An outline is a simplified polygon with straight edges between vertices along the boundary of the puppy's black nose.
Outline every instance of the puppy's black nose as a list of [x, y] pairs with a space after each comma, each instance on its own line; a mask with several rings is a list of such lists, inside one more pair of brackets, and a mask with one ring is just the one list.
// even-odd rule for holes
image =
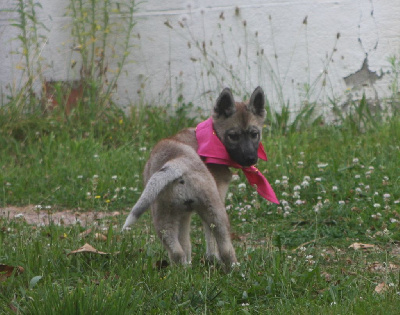
[[258, 160], [258, 157], [256, 156], [247, 156], [245, 159], [245, 165], [242, 166], [251, 166], [256, 164]]

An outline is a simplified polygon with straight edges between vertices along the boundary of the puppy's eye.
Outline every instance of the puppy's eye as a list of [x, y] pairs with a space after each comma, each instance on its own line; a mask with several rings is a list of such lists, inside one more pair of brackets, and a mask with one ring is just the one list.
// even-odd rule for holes
[[250, 132], [250, 137], [253, 139], [258, 139], [259, 135], [259, 132], [257, 131], [254, 131]]
[[228, 136], [229, 140], [235, 142], [239, 140], [239, 134], [233, 133], [234, 134], [229, 134]]

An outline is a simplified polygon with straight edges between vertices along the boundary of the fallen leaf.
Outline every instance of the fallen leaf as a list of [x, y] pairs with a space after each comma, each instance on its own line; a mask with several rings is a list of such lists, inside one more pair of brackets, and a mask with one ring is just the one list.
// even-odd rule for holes
[[365, 250], [370, 249], [376, 248], [375, 247], [375, 245], [371, 244], [355, 243], [352, 244], [348, 247], [351, 248], [352, 248], [356, 250], [361, 249]]
[[66, 255], [68, 256], [72, 254], [82, 253], [86, 252], [98, 254], [104, 255], [108, 255], [110, 253], [107, 253], [99, 251], [90, 245], [91, 244], [86, 243], [86, 244], [79, 248], [79, 249], [72, 251]]
[[388, 287], [385, 282], [383, 282], [381, 283], [376, 286], [374, 291], [379, 294], [381, 294], [388, 290]]
[[92, 231], [92, 230], [90, 227], [87, 231], [86, 229], [85, 231], [80, 233], [79, 236], [81, 238], [88, 236]]
[[397, 265], [389, 262], [388, 264], [384, 263], [375, 262], [368, 266], [368, 269], [369, 271], [378, 272], [395, 271], [400, 269], [400, 266]]
[[96, 240], [105, 241], [107, 240], [107, 237], [104, 235], [99, 233], [95, 233], [95, 238]]
[[332, 280], [332, 275], [326, 272], [322, 272], [321, 275], [325, 280], [327, 282], [331, 282]]
[[19, 266], [18, 267], [1, 264], [0, 265], [0, 282], [2, 282], [6, 280], [7, 278], [11, 277], [15, 269], [15, 274], [17, 275], [22, 273], [24, 272], [24, 268]]

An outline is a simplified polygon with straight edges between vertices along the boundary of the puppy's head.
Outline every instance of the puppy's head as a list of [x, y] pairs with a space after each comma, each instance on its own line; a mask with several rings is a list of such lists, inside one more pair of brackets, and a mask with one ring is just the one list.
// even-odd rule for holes
[[218, 97], [214, 110], [213, 117], [213, 126], [217, 135], [227, 150], [232, 160], [244, 167], [252, 166], [257, 163], [258, 157], [258, 149], [262, 134], [262, 129], [266, 114], [264, 106], [265, 102], [265, 98], [264, 93], [261, 87], [257, 87], [252, 94], [248, 102], [235, 102], [230, 88], [225, 88]]

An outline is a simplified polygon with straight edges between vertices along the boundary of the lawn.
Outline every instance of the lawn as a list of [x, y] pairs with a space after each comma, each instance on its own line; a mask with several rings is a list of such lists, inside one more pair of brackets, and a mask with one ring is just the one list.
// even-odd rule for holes
[[[142, 108], [127, 116], [115, 112], [92, 119], [57, 115], [16, 117], [2, 110], [0, 117], [0, 269], [0, 314], [122, 314], [146, 313], [279, 314], [366, 314], [398, 314], [400, 306], [400, 118], [395, 115], [389, 119], [362, 122], [347, 118], [335, 125], [311, 124], [284, 132], [266, 128], [263, 140], [269, 160], [258, 165], [273, 186], [281, 203], [278, 207], [257, 196], [241, 174], [232, 182], [227, 201], [227, 210], [231, 221], [232, 237], [240, 264], [230, 274], [204, 261], [205, 247], [199, 219], [194, 216], [192, 233], [193, 251], [192, 265], [188, 267], [167, 265], [167, 256], [155, 235], [150, 216], [147, 212], [130, 231], [120, 232], [127, 213], [142, 191], [141, 173], [152, 146], [160, 139], [171, 135], [187, 126], [193, 126], [207, 115], [192, 118], [187, 113], [190, 107]], [[68, 210], [75, 220], [74, 224], [52, 220], [58, 212]], [[35, 224], [29, 224], [23, 208], [38, 215], [43, 212], [48, 215]], [[79, 219], [89, 211], [103, 214], [87, 223]], [[6, 211], [10, 206], [21, 207], [21, 215]], [[88, 243], [97, 250], [75, 251]]]

